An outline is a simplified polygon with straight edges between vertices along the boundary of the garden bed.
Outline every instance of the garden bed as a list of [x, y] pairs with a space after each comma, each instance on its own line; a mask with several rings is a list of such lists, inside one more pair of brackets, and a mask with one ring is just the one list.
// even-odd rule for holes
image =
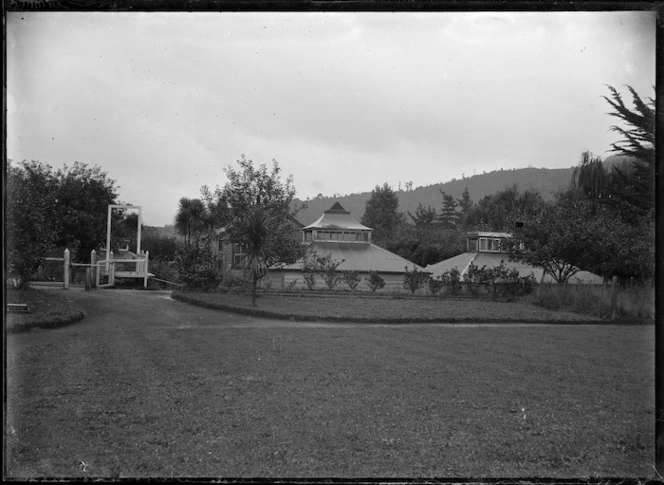
[[35, 328], [54, 328], [78, 322], [84, 318], [85, 312], [81, 306], [68, 298], [66, 290], [53, 289], [44, 291], [33, 288], [18, 290], [7, 288], [7, 303], [26, 304], [29, 309], [28, 313], [7, 313], [6, 324], [7, 333], [25, 331]]
[[251, 296], [246, 293], [219, 293], [173, 292], [172, 297], [178, 300], [205, 307], [264, 317], [307, 321], [311, 320], [364, 322], [371, 323], [407, 323], [414, 322], [447, 323], [477, 322], [498, 323], [599, 323], [605, 321], [600, 318], [563, 311], [551, 311], [525, 302], [500, 302], [481, 299], [461, 298], [449, 299], [434, 297], [428, 297], [359, 295], [336, 293], [325, 295], [315, 295], [306, 293], [276, 294], [263, 294], [257, 300], [257, 306], [251, 306]]

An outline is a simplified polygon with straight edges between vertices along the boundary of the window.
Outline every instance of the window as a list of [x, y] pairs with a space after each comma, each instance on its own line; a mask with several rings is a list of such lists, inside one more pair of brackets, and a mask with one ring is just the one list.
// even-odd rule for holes
[[477, 245], [478, 241], [477, 238], [471, 238], [473, 239], [468, 239], [468, 251], [471, 252], [477, 251]]
[[487, 251], [487, 239], [485, 238], [480, 238], [480, 251]]
[[234, 269], [246, 267], [247, 261], [246, 246], [242, 244], [233, 243], [233, 264], [232, 266]]
[[313, 233], [311, 232], [306, 232], [304, 233], [305, 239], [305, 241], [311, 241], [312, 239]]

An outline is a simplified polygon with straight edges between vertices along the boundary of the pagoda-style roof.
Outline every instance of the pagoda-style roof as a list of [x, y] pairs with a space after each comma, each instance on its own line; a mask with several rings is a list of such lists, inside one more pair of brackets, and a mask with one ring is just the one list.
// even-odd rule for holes
[[357, 221], [351, 216], [350, 212], [345, 210], [337, 200], [331, 208], [325, 211], [321, 217], [311, 224], [303, 228], [302, 230], [321, 229], [353, 230], [358, 231], [372, 231], [372, 229], [363, 225]]
[[[342, 272], [352, 270], [361, 272], [376, 271], [382, 273], [390, 273], [403, 274], [407, 268], [411, 270], [425, 271], [423, 268], [402, 257], [371, 243], [365, 243], [349, 244], [341, 242], [316, 242], [312, 245], [320, 256], [329, 254], [334, 260], [343, 261], [337, 269]], [[295, 263], [284, 266], [283, 270], [302, 271], [303, 267], [302, 259]]]

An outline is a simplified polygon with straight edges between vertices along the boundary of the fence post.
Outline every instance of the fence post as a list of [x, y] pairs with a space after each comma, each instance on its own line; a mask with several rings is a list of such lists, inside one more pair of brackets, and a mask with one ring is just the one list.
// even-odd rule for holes
[[68, 289], [69, 287], [70, 271], [70, 251], [67, 249], [65, 249], [64, 254], [64, 275], [63, 279], [64, 279], [63, 285], [64, 289]]
[[115, 270], [115, 262], [113, 259], [114, 254], [113, 251], [110, 251], [109, 256], [109, 261], [107, 262], [109, 270], [108, 271], [108, 278], [109, 278], [108, 282], [110, 286], [114, 286]]
[[91, 252], [91, 267], [92, 273], [91, 284], [92, 288], [97, 288], [98, 284], [98, 278], [99, 272], [97, 266], [96, 267], [97, 261], [97, 254], [94, 248]]
[[144, 288], [147, 288], [148, 276], [148, 265], [149, 255], [149, 251], [145, 251], [145, 258], [143, 270], [144, 270]]
[[616, 319], [617, 297], [617, 288], [618, 276], [613, 276], [612, 280], [611, 297], [611, 302], [612, 320]]
[[88, 291], [91, 289], [91, 279], [92, 281], [91, 267], [86, 267], [85, 270], [85, 290]]

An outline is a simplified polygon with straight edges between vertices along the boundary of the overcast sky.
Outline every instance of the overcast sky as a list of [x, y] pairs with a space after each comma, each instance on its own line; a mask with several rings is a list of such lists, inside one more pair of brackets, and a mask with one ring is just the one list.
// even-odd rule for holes
[[585, 148], [604, 158], [616, 136], [607, 129], [616, 121], [607, 115], [606, 85], [632, 85], [644, 97], [655, 96], [655, 16], [653, 12], [465, 13], [7, 13], [7, 157], [16, 160], [35, 159], [57, 167], [77, 161], [100, 166], [119, 184], [121, 201], [143, 206], [143, 221], [149, 225], [172, 224], [180, 197], [199, 197], [201, 185], [224, 185], [224, 169], [244, 154], [256, 162], [278, 161], [285, 174], [292, 174], [299, 198], [368, 191], [386, 181], [395, 188], [409, 180], [417, 187], [502, 168], [540, 167], [557, 168], [574, 166]]

